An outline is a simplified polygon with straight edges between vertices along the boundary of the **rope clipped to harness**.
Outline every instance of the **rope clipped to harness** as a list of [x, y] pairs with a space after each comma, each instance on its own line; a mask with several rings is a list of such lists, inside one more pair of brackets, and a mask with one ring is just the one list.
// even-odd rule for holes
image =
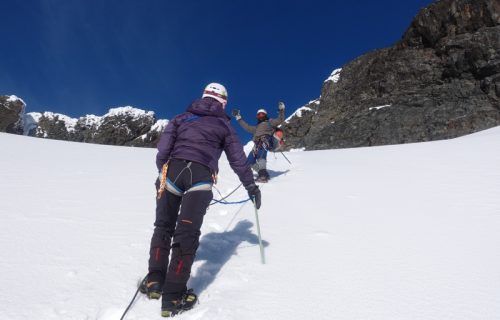
[[163, 165], [162, 170], [160, 182], [160, 186], [158, 192], [157, 197], [158, 201], [162, 196], [164, 192], [166, 189], [167, 181], [168, 163], [168, 162]]

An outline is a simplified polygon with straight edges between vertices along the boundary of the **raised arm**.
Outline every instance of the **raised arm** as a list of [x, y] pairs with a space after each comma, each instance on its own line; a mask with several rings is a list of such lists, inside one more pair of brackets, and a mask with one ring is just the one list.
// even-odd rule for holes
[[278, 107], [278, 118], [274, 119], [270, 119], [270, 122], [273, 127], [277, 127], [284, 122], [285, 118], [285, 106], [283, 102], [279, 102]]
[[238, 121], [239, 125], [246, 131], [249, 133], [254, 134], [255, 134], [256, 130], [256, 126], [252, 126], [250, 125], [245, 121], [241, 118]]
[[256, 127], [254, 126], [249, 125], [247, 122], [242, 119], [240, 112], [241, 111], [237, 109], [233, 109], [232, 112], [232, 114], [235, 118], [239, 124], [243, 129], [249, 133], [254, 134], [255, 134], [256, 130]]

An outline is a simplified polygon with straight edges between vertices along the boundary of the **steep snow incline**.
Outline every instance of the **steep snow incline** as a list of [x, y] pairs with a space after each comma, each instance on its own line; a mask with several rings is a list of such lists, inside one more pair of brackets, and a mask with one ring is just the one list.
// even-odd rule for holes
[[[500, 148], [500, 127], [473, 135], [448, 141], [372, 148], [286, 153], [293, 164], [289, 165], [280, 154], [269, 156], [273, 180], [263, 187], [263, 205], [260, 214], [263, 237], [266, 242], [267, 265], [260, 265], [253, 210], [250, 204], [228, 206], [214, 205], [207, 213], [202, 231], [203, 235], [191, 283], [200, 295], [200, 305], [177, 319], [231, 320], [320, 319], [418, 319], [491, 320], [500, 318]], [[0, 293], [1, 319], [79, 319], [118, 320], [134, 292], [136, 283], [145, 273], [154, 213], [155, 150], [72, 143], [0, 134]], [[127, 318], [131, 320], [159, 319], [160, 302], [139, 297]], [[222, 195], [230, 192], [239, 183], [223, 159], [218, 187]], [[229, 200], [243, 200], [246, 191], [239, 189]]]

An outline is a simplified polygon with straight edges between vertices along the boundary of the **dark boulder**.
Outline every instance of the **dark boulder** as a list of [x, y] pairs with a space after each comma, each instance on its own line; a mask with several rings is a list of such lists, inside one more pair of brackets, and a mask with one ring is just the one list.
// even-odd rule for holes
[[156, 121], [154, 113], [130, 107], [112, 109], [104, 116], [99, 124], [94, 130], [92, 142], [100, 144], [123, 145], [132, 145], [132, 141], [150, 131], [151, 127]]
[[20, 99], [15, 96], [7, 96], [3, 95], [5, 96], [0, 96], [0, 132], [5, 132], [9, 133], [22, 134], [23, 130], [23, 119], [25, 107], [25, 103]]

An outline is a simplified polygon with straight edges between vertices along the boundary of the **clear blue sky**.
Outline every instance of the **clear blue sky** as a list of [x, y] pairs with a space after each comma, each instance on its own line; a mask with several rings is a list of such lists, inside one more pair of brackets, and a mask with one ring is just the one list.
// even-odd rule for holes
[[373, 49], [390, 46], [399, 39], [419, 10], [432, 2], [431, 0], [391, 0], [367, 1], [305, 0], [203, 1], [145, 0], [0, 0], [0, 38], [2, 43], [0, 53], [0, 94], [16, 94], [28, 103], [28, 111], [55, 111], [75, 117], [91, 113], [101, 115], [113, 106], [131, 105], [155, 111], [159, 118], [170, 118], [183, 111], [192, 100], [198, 97], [206, 84], [213, 81], [220, 82], [227, 87], [229, 95], [228, 110], [239, 106], [244, 117], [253, 120], [256, 109], [264, 107], [274, 116], [278, 99], [287, 102], [287, 115], [298, 107], [319, 96], [322, 84], [332, 70]]

